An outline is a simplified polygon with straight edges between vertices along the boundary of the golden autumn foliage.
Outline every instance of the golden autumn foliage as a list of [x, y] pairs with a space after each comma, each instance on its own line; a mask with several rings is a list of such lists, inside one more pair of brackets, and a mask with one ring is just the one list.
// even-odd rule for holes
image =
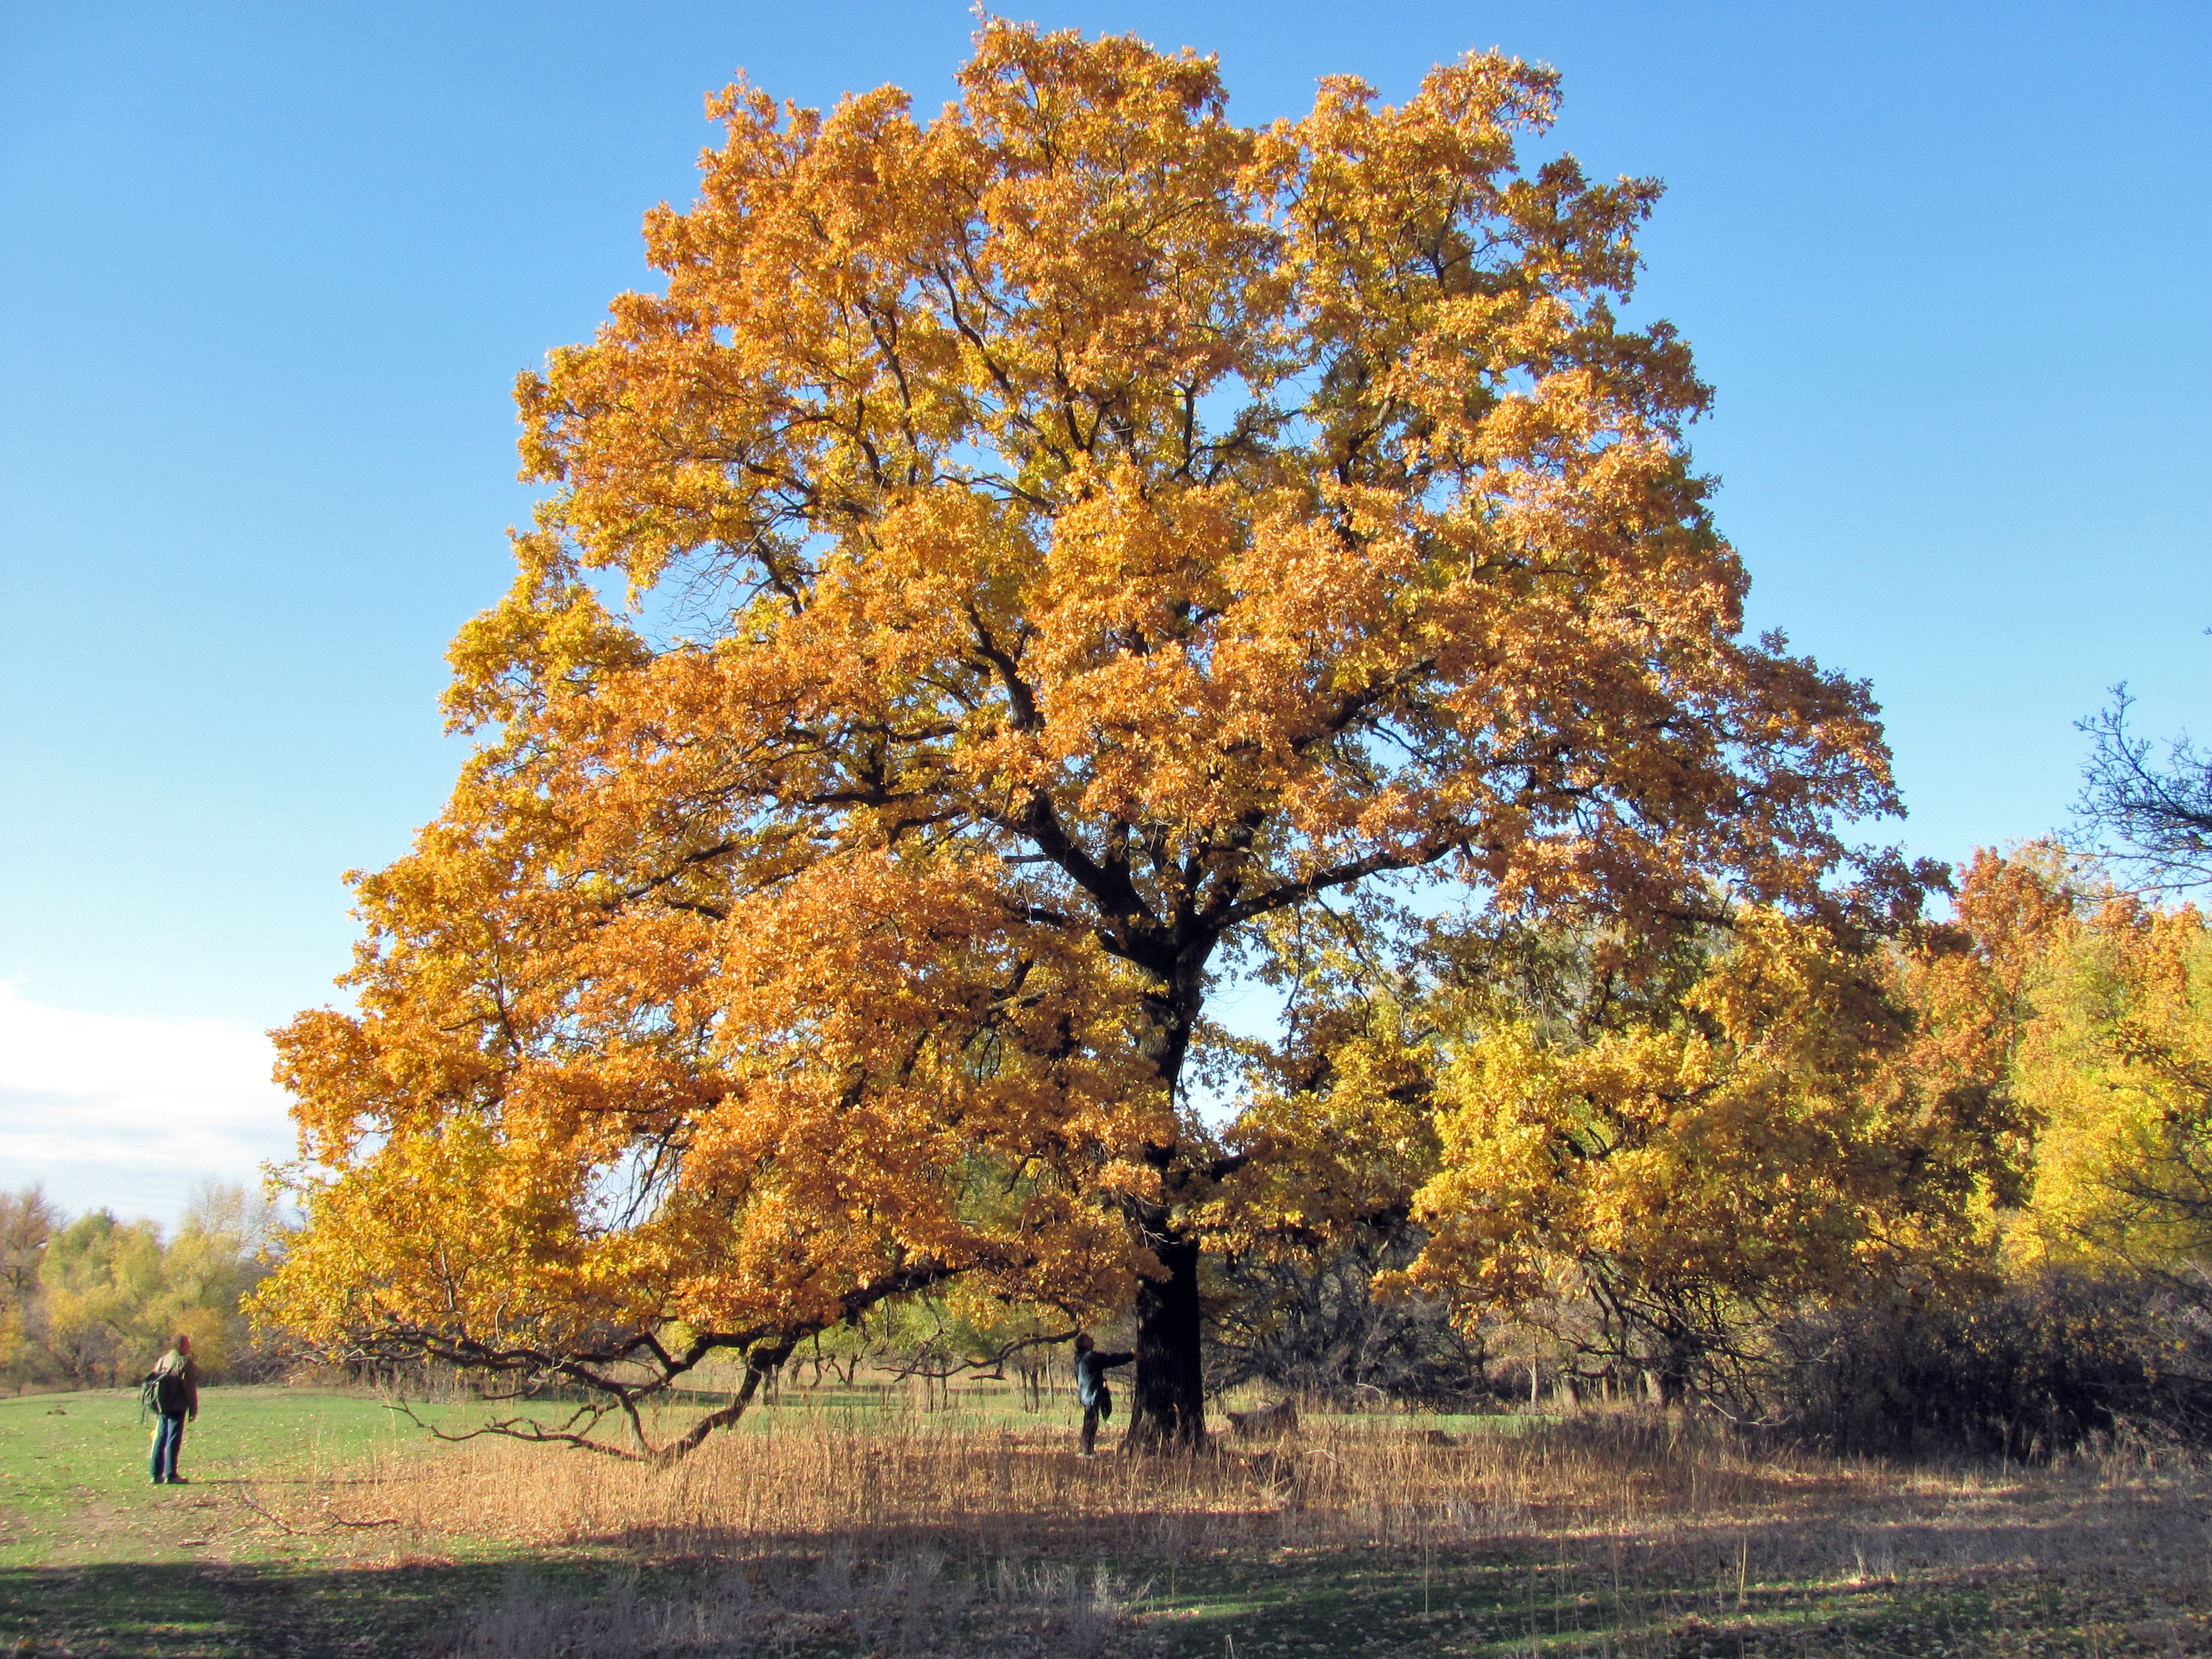
[[1935, 1281], [1988, 1264], [1996, 1206], [2017, 1201], [2028, 1146], [2025, 1122], [2002, 1086], [2002, 1058], [1979, 1006], [1986, 971], [1948, 939], [1911, 952], [1845, 948], [1824, 930], [1765, 912], [1748, 912], [1685, 992], [1579, 1040], [1562, 1040], [1517, 1010], [1493, 1006], [1455, 1044], [1435, 1083], [1439, 1163], [1412, 1206], [1431, 1236], [1407, 1281], [1447, 1296], [1466, 1311], [1540, 1317], [1547, 1308], [1594, 1304], [1610, 1346], [1643, 1346], [1670, 1395], [1682, 1392], [1700, 1358], [1782, 1310], [1845, 1298], [1872, 1287]]
[[[520, 382], [526, 473], [550, 488], [507, 599], [460, 632], [448, 707], [483, 746], [410, 856], [360, 883], [359, 1014], [307, 1013], [281, 1035], [312, 1222], [264, 1305], [321, 1341], [400, 1344], [625, 1391], [617, 1358], [651, 1362], [653, 1388], [719, 1345], [765, 1356], [883, 1297], [953, 1281], [1084, 1319], [1135, 1301], [1139, 1437], [1201, 1434], [1196, 1265], [1207, 1206], [1257, 1148], [1224, 1148], [1191, 1109], [1183, 1075], [1224, 950], [1267, 951], [1263, 921], [1376, 881], [1448, 880], [1503, 911], [1604, 917], [1638, 936], [1741, 903], [1877, 920], [1914, 898], [1911, 873], [1850, 849], [1838, 825], [1896, 805], [1868, 692], [1741, 632], [1744, 570], [1714, 528], [1681, 432], [1708, 397], [1671, 330], [1620, 322], [1655, 184], [1592, 182], [1565, 158], [1523, 171], [1515, 145], [1552, 118], [1552, 74], [1481, 53], [1437, 69], [1401, 106], [1336, 77], [1303, 121], [1237, 126], [1212, 59], [991, 21], [951, 105], [926, 125], [887, 87], [815, 112], [734, 86], [693, 208], [648, 215], [646, 244], [665, 291], [621, 295], [599, 334]], [[1270, 1145], [1397, 1132], [1352, 1119], [1285, 1128]]]
[[2212, 931], [2194, 905], [2162, 908], [2112, 885], [2098, 870], [2073, 867], [2057, 848], [2041, 848], [2007, 859], [1983, 853], [1969, 871], [1961, 904], [2009, 981], [2009, 1059], [2014, 1087], [2038, 1126], [2035, 1177], [2027, 1203], [2008, 1228], [2009, 1253], [2023, 1267], [2052, 1264], [2195, 1276], [2212, 1263]]

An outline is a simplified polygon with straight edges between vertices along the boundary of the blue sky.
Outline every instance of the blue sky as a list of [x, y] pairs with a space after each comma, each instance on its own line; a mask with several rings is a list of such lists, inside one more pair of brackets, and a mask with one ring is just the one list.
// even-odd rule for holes
[[[810, 104], [891, 80], [934, 109], [974, 27], [963, 4], [210, 3], [12, 6], [0, 20], [0, 1181], [44, 1177], [64, 1200], [167, 1214], [198, 1176], [243, 1176], [285, 1139], [251, 1033], [330, 997], [352, 938], [340, 872], [389, 860], [439, 805], [459, 757], [434, 710], [446, 640], [505, 586], [504, 527], [528, 513], [514, 474], [512, 376], [592, 329], [613, 293], [646, 280], [636, 227], [652, 203], [689, 200], [706, 93], [737, 74]], [[1664, 177], [1638, 311], [1680, 325], [1719, 398], [1693, 441], [1754, 580], [1753, 618], [1877, 689], [1911, 817], [1891, 833], [1948, 859], [2059, 824], [2075, 784], [2078, 719], [2126, 678], [2148, 730], [2212, 729], [2212, 514], [2207, 505], [2212, 22], [2202, 4], [1399, 4], [1186, 3], [1022, 7], [1014, 15], [1218, 52], [1240, 120], [1300, 112], [1319, 74], [1353, 71], [1398, 98], [1437, 59], [1491, 45], [1560, 69], [1567, 102], [1557, 139], [1595, 172]], [[162, 1139], [164, 1066], [177, 1077], [179, 1121], [222, 1121], [227, 1139]]]

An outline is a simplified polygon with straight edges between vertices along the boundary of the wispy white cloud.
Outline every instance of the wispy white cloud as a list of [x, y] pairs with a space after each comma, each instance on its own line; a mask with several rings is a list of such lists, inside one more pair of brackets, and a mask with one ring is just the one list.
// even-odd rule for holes
[[269, 1078], [274, 1055], [266, 1035], [248, 1027], [217, 1022], [175, 1022], [73, 1012], [26, 1001], [11, 987], [0, 983], [0, 1184], [13, 1188], [40, 1181], [55, 1203], [71, 1212], [105, 1206], [122, 1214], [173, 1222], [194, 1186], [210, 1177], [253, 1183], [262, 1162], [289, 1158], [294, 1146], [283, 1095]]

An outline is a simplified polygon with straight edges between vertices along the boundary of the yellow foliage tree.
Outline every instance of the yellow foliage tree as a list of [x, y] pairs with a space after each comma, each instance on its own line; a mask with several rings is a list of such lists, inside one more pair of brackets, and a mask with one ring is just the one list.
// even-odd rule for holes
[[2024, 1119], [2002, 1087], [2002, 1055], [1985, 1012], [1987, 970], [1949, 939], [1911, 954], [1846, 947], [1823, 928], [1761, 911], [1746, 914], [1687, 991], [1583, 1040], [1560, 1040], [1528, 1015], [1494, 1005], [1452, 1048], [1436, 1080], [1440, 1169], [1414, 1197], [1413, 1210], [1432, 1237], [1406, 1280], [1449, 1297], [1467, 1316], [1498, 1312], [1525, 1319], [1594, 1304], [1607, 1350], [1646, 1360], [1669, 1401], [1684, 1398], [1714, 1362], [1744, 1358], [1736, 1339], [1785, 1310], [1987, 1266], [1995, 1206], [2017, 1201], [2028, 1151]]
[[91, 1212], [65, 1224], [36, 1188], [0, 1198], [0, 1284], [9, 1294], [0, 1304], [0, 1380], [113, 1383], [143, 1371], [179, 1333], [190, 1336], [202, 1378], [219, 1382], [235, 1378], [252, 1359], [242, 1302], [267, 1272], [266, 1257], [280, 1243], [272, 1212], [242, 1188], [210, 1182], [192, 1196], [177, 1232], [167, 1241], [152, 1221], [121, 1222], [108, 1210]]
[[2023, 898], [1983, 909], [1983, 935], [2014, 962], [2018, 989], [2011, 1059], [2016, 1088], [2039, 1125], [2032, 1198], [2010, 1231], [2015, 1255], [2025, 1263], [2054, 1262], [2195, 1276], [2212, 1264], [2212, 930], [2194, 906], [2160, 907], [2113, 886], [2096, 870], [2075, 870], [2057, 848], [2035, 848], [2008, 860], [1984, 854], [1971, 870], [1965, 896], [2006, 890]]
[[1266, 949], [1261, 921], [1391, 878], [1459, 880], [1496, 906], [1664, 930], [1738, 900], [1802, 908], [1911, 902], [1911, 872], [1851, 853], [1836, 823], [1895, 805], [1868, 693], [1741, 631], [1744, 571], [1713, 527], [1680, 431], [1708, 397], [1672, 331], [1620, 323], [1655, 184], [1591, 182], [1565, 158], [1523, 172], [1515, 144], [1552, 118], [1554, 76], [1488, 54], [1437, 68], [1401, 106], [1336, 77], [1303, 121], [1236, 126], [1212, 60], [991, 21], [951, 105], [924, 125], [888, 87], [815, 112], [732, 87], [695, 207], [649, 215], [646, 242], [666, 292], [621, 295], [600, 334], [520, 383], [527, 474], [550, 488], [507, 599], [460, 633], [450, 709], [484, 744], [411, 856], [361, 883], [360, 1014], [303, 1014], [279, 1039], [303, 1133], [310, 1221], [264, 1305], [306, 1333], [581, 1382], [628, 1410], [719, 1349], [764, 1359], [884, 1298], [952, 1281], [1085, 1318], [1133, 1301], [1139, 1356], [1130, 1432], [1139, 1443], [1202, 1437], [1197, 1263], [1218, 1182], [1254, 1154], [1222, 1147], [1190, 1108], [1184, 1073], [1224, 951]]

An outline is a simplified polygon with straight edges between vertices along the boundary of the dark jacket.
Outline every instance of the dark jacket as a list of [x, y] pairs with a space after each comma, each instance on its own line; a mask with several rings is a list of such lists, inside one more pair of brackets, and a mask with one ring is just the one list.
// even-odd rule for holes
[[1079, 1353], [1074, 1357], [1074, 1369], [1079, 1401], [1086, 1409], [1098, 1406], [1110, 1399], [1105, 1374], [1109, 1369], [1130, 1363], [1136, 1356], [1132, 1352], [1108, 1352], [1094, 1349]]
[[196, 1418], [198, 1407], [197, 1374], [195, 1362], [189, 1357], [173, 1349], [164, 1354], [157, 1362], [150, 1376], [156, 1378], [171, 1373], [180, 1373], [183, 1383], [186, 1415]]

